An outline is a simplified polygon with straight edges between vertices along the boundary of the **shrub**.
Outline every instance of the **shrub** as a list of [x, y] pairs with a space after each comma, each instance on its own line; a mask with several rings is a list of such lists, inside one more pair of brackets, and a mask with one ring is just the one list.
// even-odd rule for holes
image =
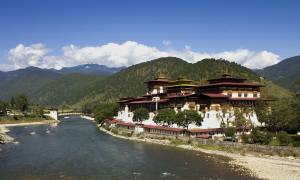
[[291, 137], [288, 135], [289, 134], [284, 131], [280, 131], [277, 135], [277, 139], [279, 140], [281, 146], [282, 145], [289, 145], [291, 142]]
[[258, 128], [253, 128], [253, 130], [252, 130], [250, 135], [252, 143], [265, 144], [265, 145], [270, 143], [270, 142], [272, 139], [272, 134], [265, 132], [260, 131]]
[[224, 133], [225, 131], [225, 136], [228, 137], [229, 137], [233, 138], [235, 134], [236, 130], [234, 127], [227, 127], [226, 129], [225, 127]]
[[241, 136], [242, 142], [245, 143], [250, 143], [251, 141], [250, 135], [246, 134], [243, 133]]

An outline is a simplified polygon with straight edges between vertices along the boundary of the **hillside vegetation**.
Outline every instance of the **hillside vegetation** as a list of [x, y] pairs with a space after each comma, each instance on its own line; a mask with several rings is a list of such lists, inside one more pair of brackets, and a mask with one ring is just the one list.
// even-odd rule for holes
[[[99, 103], [116, 101], [119, 97], [130, 96], [132, 97], [142, 95], [146, 92], [146, 84], [143, 82], [153, 79], [158, 73], [163, 73], [171, 79], [175, 79], [179, 76], [184, 76], [194, 81], [195, 84], [205, 84], [207, 79], [215, 78], [224, 73], [228, 73], [234, 76], [247, 78], [252, 82], [262, 83], [267, 86], [262, 90], [265, 97], [277, 98], [290, 96], [290, 92], [276, 85], [269, 81], [261, 80], [259, 76], [251, 70], [235, 63], [223, 60], [205, 59], [193, 64], [175, 57], [165, 57], [131, 66], [111, 75], [99, 75], [99, 72], [103, 72], [102, 66], [94, 66], [100, 71], [89, 71], [90, 75], [85, 70], [85, 66], [79, 66], [67, 69], [77, 73], [66, 74], [56, 71], [31, 67], [10, 72], [0, 72], [0, 99], [9, 101], [11, 97], [21, 93], [26, 94], [32, 103], [51, 106], [57, 106], [65, 104], [79, 106], [84, 103], [88, 103], [95, 102]], [[110, 69], [112, 74], [116, 69]]]
[[263, 76], [267, 79], [281, 86], [291, 90], [291, 91], [296, 92], [300, 91], [300, 56], [296, 56], [281, 61], [280, 63], [267, 67], [261, 70], [257, 70], [257, 73]]
[[116, 100], [120, 97], [128, 96], [132, 97], [142, 95], [145, 93], [146, 89], [144, 82], [154, 78], [159, 73], [163, 73], [172, 79], [176, 79], [177, 77], [182, 75], [190, 79], [194, 80], [194, 83], [199, 84], [205, 84], [207, 79], [218, 77], [225, 72], [237, 77], [244, 77], [248, 79], [252, 82], [262, 83], [266, 85], [263, 96], [271, 98], [278, 98], [288, 96], [290, 96], [290, 92], [270, 82], [265, 81], [261, 81], [259, 76], [251, 70], [235, 63], [223, 60], [205, 59], [193, 64], [178, 58], [172, 57], [165, 57], [132, 66], [104, 79], [101, 83], [97, 84], [90, 93], [81, 100], [77, 105], [88, 102], [98, 101], [99, 102], [111, 102]]

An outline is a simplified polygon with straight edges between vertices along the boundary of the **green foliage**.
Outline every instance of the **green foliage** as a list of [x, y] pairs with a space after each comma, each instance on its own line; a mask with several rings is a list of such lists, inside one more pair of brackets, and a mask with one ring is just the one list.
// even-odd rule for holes
[[134, 111], [133, 121], [136, 122], [140, 122], [140, 123], [145, 120], [149, 118], [149, 113], [148, 109], [144, 108], [139, 108]]
[[244, 132], [247, 127], [251, 126], [251, 122], [250, 120], [245, 118], [245, 114], [249, 113], [249, 110], [244, 108], [235, 108], [234, 111], [235, 118], [233, 124], [236, 127], [242, 129], [242, 132]]
[[117, 112], [118, 108], [117, 104], [113, 103], [110, 103], [106, 104], [102, 104], [96, 105], [94, 111], [93, 111], [94, 113], [95, 121], [102, 126], [105, 120], [105, 119], [110, 118], [112, 118]]
[[0, 101], [0, 115], [6, 115], [6, 111], [8, 107], [8, 104], [6, 102]]
[[[87, 94], [83, 101], [94, 101], [109, 102], [114, 101], [121, 97], [133, 97], [141, 95], [145, 93], [146, 89], [144, 82], [152, 79], [159, 73], [163, 73], [171, 79], [175, 79], [179, 76], [183, 75], [187, 78], [192, 79], [197, 84], [205, 84], [207, 79], [219, 77], [224, 73], [224, 69], [233, 76], [248, 78], [250, 82], [260, 82], [260, 79], [258, 75], [252, 71], [233, 62], [223, 60], [205, 59], [193, 64], [187, 62], [175, 57], [166, 57], [138, 64], [127, 68], [113, 75], [106, 78], [94, 86], [91, 92]], [[276, 94], [285, 96], [289, 93], [281, 93], [282, 89], [278, 88], [266, 93], [272, 94], [276, 92]], [[274, 85], [271, 83], [267, 83], [265, 89], [270, 89]], [[266, 95], [267, 98], [270, 95]]]
[[281, 132], [278, 132], [276, 137], [279, 141], [281, 146], [282, 145], [288, 145], [290, 144], [292, 140], [290, 136], [284, 131], [280, 131]]
[[282, 99], [272, 102], [271, 105], [271, 109], [270, 118], [267, 119], [266, 126], [270, 131], [277, 131], [284, 130], [288, 129], [290, 124], [296, 117], [296, 110], [293, 108], [295, 107], [292, 100], [288, 98], [284, 98], [286, 99]]
[[224, 129], [225, 136], [228, 137], [234, 138], [235, 137], [236, 129], [235, 127], [228, 127]]
[[44, 108], [41, 106], [32, 106], [30, 107], [32, 115], [38, 117], [44, 117]]
[[194, 110], [185, 110], [178, 112], [175, 116], [175, 121], [178, 126], [181, 126], [185, 128], [188, 128], [188, 125], [192, 123], [194, 123], [200, 127], [203, 120], [202, 116], [198, 114], [198, 112]]
[[166, 109], [161, 109], [159, 110], [157, 115], [155, 116], [154, 121], [156, 123], [161, 123], [170, 125], [174, 123], [175, 123], [175, 116], [176, 114], [174, 110], [169, 108], [164, 108]]
[[251, 142], [251, 138], [250, 135], [243, 133], [241, 136], [242, 142], [246, 143], [250, 143]]
[[27, 110], [29, 105], [26, 95], [22, 94], [18, 95], [15, 97], [15, 103], [16, 109], [21, 111], [23, 112]]
[[300, 91], [299, 81], [300, 73], [300, 56], [296, 56], [281, 61], [281, 62], [272, 66], [267, 67], [261, 70], [256, 71], [266, 78], [282, 86], [295, 92]]
[[253, 128], [250, 135], [251, 141], [253, 143], [261, 144], [265, 144], [265, 145], [269, 144], [272, 139], [272, 135], [270, 133], [264, 132], [259, 130], [259, 128]]
[[[163, 73], [174, 79], [181, 75], [193, 80], [198, 84], [205, 84], [207, 79], [219, 77], [224, 72], [224, 68], [229, 73], [235, 76], [248, 78], [252, 82], [260, 82], [259, 77], [252, 71], [235, 63], [223, 60], [205, 59], [193, 64], [184, 61], [178, 58], [172, 57], [166, 57], [135, 65], [125, 69], [113, 75], [106, 77], [99, 75], [73, 74], [64, 75], [51, 71], [34, 68], [23, 70], [18, 70], [14, 76], [9, 77], [7, 81], [0, 82], [0, 86], [1, 90], [0, 97], [5, 100], [9, 97], [13, 96], [18, 93], [26, 93], [33, 103], [44, 105], [57, 106], [64, 104], [80, 106], [86, 102], [97, 102], [108, 103], [115, 102], [119, 97], [130, 96], [137, 96], [143, 94], [146, 89], [144, 82], [153, 78], [159, 73]], [[268, 97], [275, 93], [277, 97], [289, 96], [289, 92], [269, 82], [264, 82], [266, 86], [263, 90], [262, 96]]]

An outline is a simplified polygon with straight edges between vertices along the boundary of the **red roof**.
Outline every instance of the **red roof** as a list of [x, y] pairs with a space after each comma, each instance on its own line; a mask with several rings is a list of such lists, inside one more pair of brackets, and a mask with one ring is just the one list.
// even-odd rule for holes
[[212, 128], [210, 129], [190, 129], [189, 131], [192, 133], [203, 133], [214, 132], [219, 131], [217, 132], [222, 131], [224, 130], [221, 128]]
[[115, 123], [120, 122], [120, 120], [113, 118], [109, 119], [106, 119], [105, 121], [110, 124], [114, 124]]
[[229, 97], [225, 95], [220, 93], [202, 93], [203, 95], [208, 96], [212, 98], [227, 98]]
[[126, 126], [135, 127], [135, 124], [133, 123], [129, 123], [121, 121], [120, 121], [116, 123], [117, 125]]
[[179, 132], [183, 130], [182, 128], [175, 128], [163, 126], [148, 125], [144, 125], [143, 127], [149, 129], [155, 129], [168, 131], [172, 131]]
[[195, 137], [198, 138], [209, 139], [210, 137], [210, 135], [199, 135]]

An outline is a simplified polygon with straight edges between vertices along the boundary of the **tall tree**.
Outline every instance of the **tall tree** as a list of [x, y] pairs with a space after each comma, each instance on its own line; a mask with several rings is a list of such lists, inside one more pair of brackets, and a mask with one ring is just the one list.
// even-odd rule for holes
[[180, 126], [185, 127], [183, 128], [188, 128], [188, 125], [194, 123], [199, 126], [201, 126], [203, 119], [201, 115], [199, 115], [197, 111], [193, 110], [183, 110], [185, 111], [181, 111], [176, 114], [175, 119], [177, 125]]
[[0, 115], [6, 115], [8, 104], [6, 102], [0, 101]]
[[143, 121], [149, 118], [149, 111], [145, 108], [139, 108], [134, 111], [133, 121], [142, 123]]
[[267, 127], [270, 131], [277, 131], [284, 130], [288, 129], [289, 125], [296, 117], [296, 112], [292, 99], [286, 98], [284, 98], [271, 103], [271, 110], [269, 123], [268, 121], [266, 125]]
[[17, 96], [16, 96], [15, 100], [16, 108], [21, 111], [23, 112], [27, 110], [28, 108], [29, 103], [28, 102], [26, 95], [22, 94], [21, 94]]
[[105, 119], [110, 118], [111, 118], [115, 115], [116, 115], [118, 108], [117, 104], [113, 103], [110, 103], [106, 104], [101, 104], [97, 105], [97, 106], [94, 111], [93, 113], [95, 118], [95, 121], [102, 126], [105, 120]]
[[159, 110], [157, 115], [154, 118], [154, 122], [157, 123], [161, 123], [170, 125], [174, 123], [175, 123], [175, 116], [176, 114], [174, 110], [169, 108], [164, 108], [166, 109], [161, 109]]
[[242, 132], [244, 132], [247, 127], [250, 126], [250, 122], [246, 119], [244, 114], [245, 114], [243, 110], [243, 108], [235, 108], [234, 111], [235, 118], [233, 124], [236, 127], [242, 129]]

